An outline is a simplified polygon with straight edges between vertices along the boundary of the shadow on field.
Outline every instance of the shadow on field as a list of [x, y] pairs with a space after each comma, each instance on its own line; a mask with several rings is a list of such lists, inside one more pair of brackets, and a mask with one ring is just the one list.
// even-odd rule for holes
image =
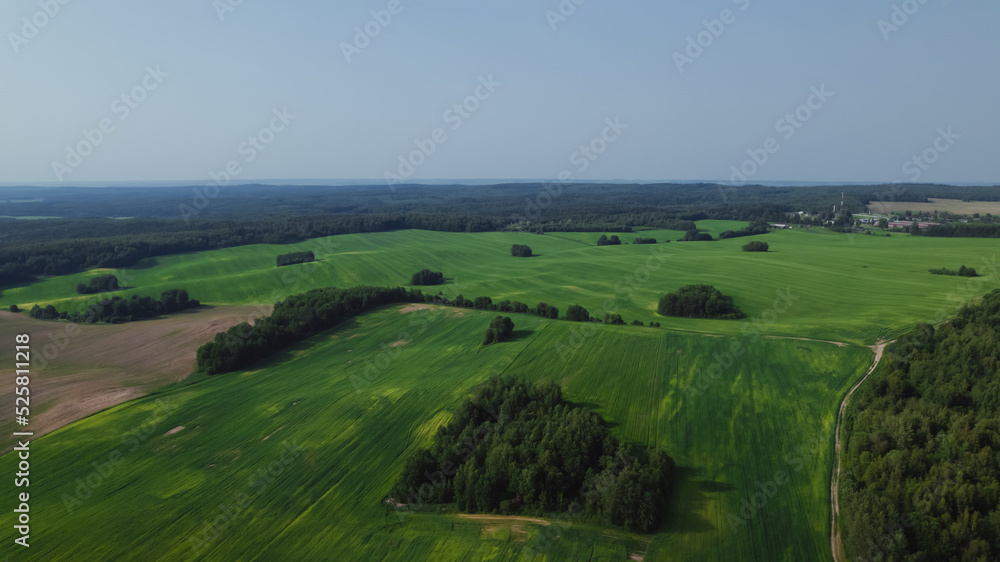
[[509, 341], [518, 341], [530, 337], [536, 331], [532, 330], [514, 330], [512, 333], [512, 337]]
[[686, 533], [703, 533], [715, 530], [715, 526], [701, 515], [709, 502], [721, 504], [723, 494], [735, 490], [735, 486], [727, 483], [713, 481], [702, 477], [702, 471], [688, 467], [677, 466], [675, 474], [674, 489], [671, 499], [669, 512], [665, 518], [665, 522], [660, 531]]
[[[281, 364], [295, 358], [316, 345], [333, 338], [344, 337], [351, 337], [342, 335], [354, 331], [361, 325], [356, 319], [352, 318], [322, 332], [295, 343], [287, 347], [282, 348], [242, 369], [246, 371], [257, 370]], [[350, 353], [343, 358], [352, 358]]]

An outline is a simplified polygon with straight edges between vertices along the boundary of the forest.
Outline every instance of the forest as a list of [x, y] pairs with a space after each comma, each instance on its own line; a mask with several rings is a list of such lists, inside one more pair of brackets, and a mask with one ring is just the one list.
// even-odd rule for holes
[[689, 285], [680, 288], [676, 292], [665, 294], [659, 301], [657, 310], [660, 315], [693, 318], [730, 319], [740, 319], [746, 317], [735, 304], [732, 298], [723, 294], [717, 289], [710, 285]]
[[847, 439], [840, 488], [846, 550], [853, 555], [889, 561], [932, 560], [1000, 560], [1000, 372], [1000, 290], [993, 291], [978, 304], [964, 307], [954, 319], [936, 327], [922, 324], [887, 347], [880, 366], [853, 399], [845, 421]]
[[479, 513], [544, 515], [548, 513], [570, 511], [581, 514], [582, 519], [647, 533], [655, 530], [668, 505], [675, 462], [661, 450], [647, 450], [634, 457], [630, 448], [610, 435], [602, 419], [590, 410], [564, 402], [561, 389], [555, 382], [539, 385], [511, 378], [493, 377], [459, 408], [450, 421], [436, 432], [431, 448], [419, 450], [407, 460], [402, 473], [390, 493], [391, 501], [424, 504], [455, 504], [462, 512]]

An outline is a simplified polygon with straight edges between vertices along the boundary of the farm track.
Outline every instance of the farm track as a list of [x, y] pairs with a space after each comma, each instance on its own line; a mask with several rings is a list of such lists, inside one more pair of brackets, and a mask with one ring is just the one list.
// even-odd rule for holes
[[846, 554], [843, 549], [839, 525], [839, 510], [838, 489], [841, 464], [842, 440], [842, 430], [845, 413], [851, 397], [878, 367], [882, 358], [885, 347], [892, 342], [882, 342], [870, 347], [875, 354], [872, 365], [862, 378], [852, 386], [841, 403], [838, 413], [835, 434], [834, 468], [832, 472], [831, 487], [831, 546], [834, 562], [846, 562]]

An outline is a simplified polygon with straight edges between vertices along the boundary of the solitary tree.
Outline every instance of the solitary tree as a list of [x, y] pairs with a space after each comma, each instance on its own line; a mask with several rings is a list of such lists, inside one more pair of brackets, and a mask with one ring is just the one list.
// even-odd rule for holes
[[489, 345], [506, 341], [512, 336], [514, 326], [513, 322], [509, 317], [497, 316], [491, 323], [486, 332], [483, 344]]

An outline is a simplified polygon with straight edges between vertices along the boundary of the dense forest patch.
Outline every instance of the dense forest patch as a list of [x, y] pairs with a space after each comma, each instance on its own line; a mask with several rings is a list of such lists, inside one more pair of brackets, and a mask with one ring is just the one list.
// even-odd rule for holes
[[766, 252], [770, 249], [768, 243], [759, 241], [754, 241], [746, 244], [742, 246], [742, 251], [747, 252]]
[[461, 406], [449, 423], [438, 429], [431, 448], [418, 451], [407, 460], [402, 474], [390, 493], [391, 501], [408, 504], [443, 504], [455, 502], [462, 512], [539, 515], [570, 510], [583, 513], [586, 519], [642, 532], [653, 532], [664, 513], [668, 501], [675, 462], [661, 450], [644, 451], [642, 461], [632, 456], [628, 447], [611, 436], [600, 417], [589, 410], [564, 402], [560, 387], [553, 383], [538, 385], [510, 378], [493, 378]]
[[740, 319], [746, 317], [734, 303], [732, 297], [723, 295], [719, 290], [710, 285], [688, 285], [675, 292], [664, 295], [659, 301], [657, 309], [660, 315], [693, 318], [728, 319]]
[[840, 486], [846, 550], [850, 555], [890, 561], [917, 560], [1000, 560], [1000, 375], [1000, 289], [984, 297], [981, 305], [963, 308], [953, 320], [937, 327], [921, 324], [887, 348], [880, 367], [852, 399], [845, 422], [847, 438]]
[[610, 238], [606, 235], [601, 235], [597, 242], [597, 246], [621, 245], [621, 239], [616, 235], [612, 235]]

